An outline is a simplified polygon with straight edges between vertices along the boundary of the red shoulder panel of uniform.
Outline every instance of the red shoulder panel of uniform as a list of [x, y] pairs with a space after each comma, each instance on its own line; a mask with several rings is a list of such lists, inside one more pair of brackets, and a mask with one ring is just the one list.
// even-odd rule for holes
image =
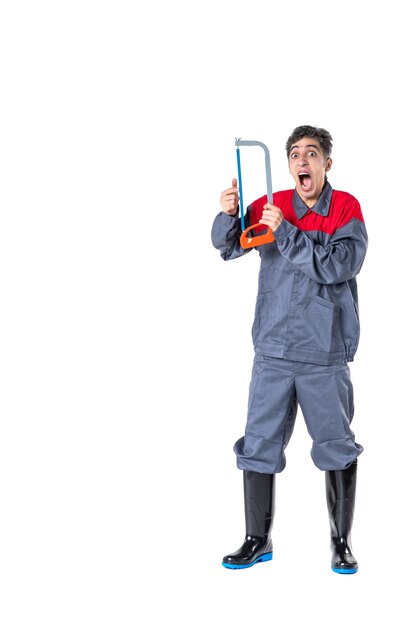
[[[337, 230], [343, 227], [353, 219], [364, 221], [360, 205], [356, 198], [347, 192], [333, 190], [328, 215], [324, 216], [316, 213], [312, 210], [307, 211], [302, 218], [298, 220], [292, 205], [294, 190], [290, 190], [280, 191], [273, 194], [273, 204], [279, 207], [282, 211], [286, 220], [298, 228], [303, 231], [321, 231], [331, 235]], [[250, 224], [257, 224], [262, 216], [263, 208], [267, 201], [266, 195], [252, 202], [250, 213]], [[261, 232], [266, 229], [262, 226], [255, 228], [255, 232]]]
[[337, 230], [349, 223], [353, 218], [363, 222], [364, 220], [359, 202], [354, 196], [346, 192], [333, 190], [329, 211], [326, 222], [321, 229], [330, 234], [332, 234]]

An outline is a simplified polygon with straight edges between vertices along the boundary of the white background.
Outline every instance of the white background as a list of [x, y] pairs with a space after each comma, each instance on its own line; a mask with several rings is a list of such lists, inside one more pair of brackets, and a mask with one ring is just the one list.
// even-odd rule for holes
[[[384, 620], [407, 623], [414, 609], [415, 462], [415, 313], [414, 309], [416, 222], [415, 34], [410, 2], [271, 2], [111, 1], [33, 2], [14, 0], [0, 3], [0, 208], [1, 435], [0, 440], [0, 620], [3, 626], [36, 624], [86, 625], [275, 623], [324, 625]], [[245, 571], [230, 572], [220, 566], [222, 556], [240, 546], [244, 533], [241, 473], [236, 469], [232, 445], [243, 432], [252, 354], [250, 339], [258, 266], [257, 253], [225, 264], [210, 243], [211, 222], [219, 209], [218, 196], [235, 175], [234, 137], [264, 141], [271, 150], [273, 189], [292, 187], [283, 147], [290, 132], [299, 124], [323, 125], [335, 138], [330, 184], [355, 195], [361, 202], [370, 237], [369, 254], [359, 278], [362, 339], [352, 371], [356, 394], [354, 429], [365, 450], [360, 461], [354, 547], [361, 569], [356, 576], [337, 576], [330, 571], [329, 535], [323, 477], [309, 458], [310, 444], [301, 413], [287, 455], [287, 469], [278, 477], [274, 561]], [[243, 156], [246, 202], [264, 193], [262, 152], [247, 148]]]

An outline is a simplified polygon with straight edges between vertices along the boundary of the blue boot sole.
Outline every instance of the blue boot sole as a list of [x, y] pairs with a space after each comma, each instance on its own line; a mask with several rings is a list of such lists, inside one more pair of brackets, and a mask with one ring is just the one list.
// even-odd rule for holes
[[273, 552], [271, 552], [260, 556], [252, 562], [248, 564], [242, 564], [244, 565], [236, 564], [231, 564], [223, 562], [222, 564], [224, 568], [231, 569], [245, 569], [249, 568], [258, 563], [272, 560], [273, 556]]
[[353, 574], [357, 573], [358, 569], [349, 569], [337, 568], [332, 566], [331, 568], [335, 573], [342, 574]]

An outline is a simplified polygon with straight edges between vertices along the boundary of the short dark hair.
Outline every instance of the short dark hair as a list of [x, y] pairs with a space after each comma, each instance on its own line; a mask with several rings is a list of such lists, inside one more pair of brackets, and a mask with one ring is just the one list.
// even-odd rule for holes
[[286, 146], [287, 158], [289, 158], [291, 147], [295, 142], [304, 137], [308, 137], [316, 139], [319, 142], [325, 158], [329, 158], [332, 150], [332, 137], [328, 131], [322, 128], [306, 125], [296, 127], [286, 142]]

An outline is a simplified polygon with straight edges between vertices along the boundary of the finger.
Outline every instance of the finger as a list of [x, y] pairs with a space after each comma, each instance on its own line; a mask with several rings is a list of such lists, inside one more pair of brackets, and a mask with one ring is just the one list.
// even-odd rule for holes
[[237, 197], [239, 191], [237, 188], [233, 187], [222, 192], [222, 197], [226, 197], [229, 196], [233, 197]]
[[233, 209], [234, 210], [237, 208], [238, 204], [237, 202], [228, 200], [228, 201], [223, 202], [222, 206], [227, 209], [229, 210]]
[[227, 196], [220, 198], [220, 203], [222, 207], [227, 208], [234, 206], [236, 207], [238, 204], [238, 198]]
[[237, 180], [238, 179], [234, 178], [232, 180], [232, 188], [237, 188]]
[[282, 210], [278, 207], [270, 203], [266, 203], [263, 207], [265, 210], [269, 210], [275, 212], [277, 215]]

